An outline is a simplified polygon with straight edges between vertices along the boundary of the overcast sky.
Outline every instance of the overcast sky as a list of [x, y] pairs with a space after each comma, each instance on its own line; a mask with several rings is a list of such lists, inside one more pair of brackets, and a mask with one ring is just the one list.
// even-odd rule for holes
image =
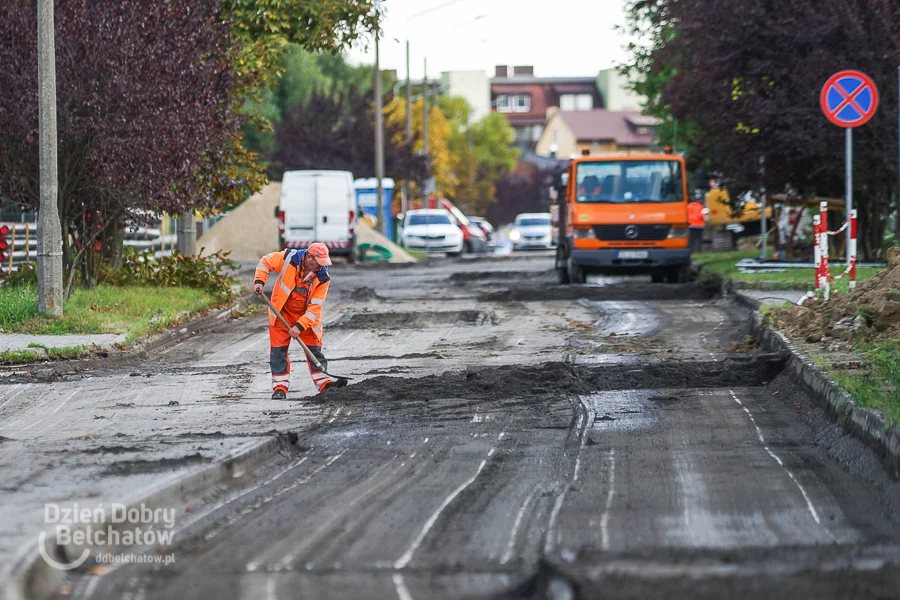
[[[386, 19], [383, 23], [385, 34], [380, 47], [382, 69], [396, 69], [400, 77], [405, 77], [405, 41], [409, 39], [412, 78], [422, 78], [423, 58], [427, 56], [429, 77], [451, 70], [485, 70], [492, 77], [495, 65], [534, 65], [536, 76], [594, 76], [600, 70], [615, 66], [627, 59], [624, 46], [629, 39], [613, 27], [624, 24], [626, 0], [546, 0], [542, 2], [531, 0], [385, 0]], [[374, 63], [374, 48], [370, 42], [368, 51], [359, 44], [347, 53], [347, 58], [352, 64]]]

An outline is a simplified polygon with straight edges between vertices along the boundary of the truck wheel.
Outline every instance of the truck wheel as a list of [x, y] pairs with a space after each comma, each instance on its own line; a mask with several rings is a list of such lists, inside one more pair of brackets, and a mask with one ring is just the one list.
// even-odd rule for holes
[[586, 275], [583, 268], [574, 264], [570, 258], [567, 262], [567, 274], [569, 279], [572, 284], [584, 284], [586, 281]]
[[686, 283], [689, 277], [689, 267], [685, 265], [674, 267], [670, 267], [666, 275], [666, 281], [671, 284]]

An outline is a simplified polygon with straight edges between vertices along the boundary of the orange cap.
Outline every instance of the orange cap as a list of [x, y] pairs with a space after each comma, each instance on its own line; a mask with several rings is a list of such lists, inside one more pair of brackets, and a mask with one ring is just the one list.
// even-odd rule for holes
[[324, 266], [328, 266], [332, 264], [332, 262], [329, 256], [328, 248], [322, 243], [312, 243], [306, 251], [315, 258], [319, 265]]

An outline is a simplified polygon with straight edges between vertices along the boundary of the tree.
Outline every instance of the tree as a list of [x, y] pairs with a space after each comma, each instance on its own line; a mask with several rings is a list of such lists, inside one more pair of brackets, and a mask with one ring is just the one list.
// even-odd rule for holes
[[[452, 132], [452, 126], [439, 107], [431, 106], [429, 112], [428, 146], [427, 151], [430, 161], [431, 173], [435, 179], [436, 186], [440, 194], [452, 197], [459, 182], [457, 172], [459, 157], [451, 152], [450, 143]], [[405, 130], [406, 108], [406, 100], [395, 96], [385, 104], [385, 127], [391, 126], [393, 134], [385, 133], [386, 139], [392, 138], [395, 143], [402, 143], [406, 138]], [[421, 98], [412, 102], [411, 126], [414, 133], [413, 150], [418, 153], [424, 152], [423, 135], [423, 102]]]
[[[374, 120], [372, 92], [351, 88], [335, 93], [330, 89], [317, 89], [313, 93], [308, 103], [296, 106], [286, 112], [283, 121], [276, 125], [274, 150], [271, 157], [270, 176], [279, 180], [284, 171], [298, 169], [325, 169], [348, 170], [358, 177], [374, 177]], [[406, 144], [402, 125], [385, 122], [385, 165], [387, 174], [399, 179], [424, 180], [428, 173], [426, 160], [415, 153], [412, 147]]]
[[[698, 138], [696, 151], [732, 178], [738, 189], [764, 186], [771, 191], [790, 189], [802, 195], [843, 196], [843, 132], [828, 122], [819, 110], [818, 93], [831, 74], [850, 65], [871, 75], [881, 90], [892, 90], [896, 84], [896, 65], [900, 63], [900, 14], [895, 3], [884, 0], [719, 0], [710, 3], [699, 0], [648, 0], [638, 3], [653, 8], [657, 19], [675, 32], [654, 48], [646, 74], [662, 76], [666, 69], [672, 73], [660, 86], [659, 101], [679, 119], [698, 124], [704, 134]], [[896, 191], [897, 150], [894, 117], [898, 110], [896, 94], [882, 93], [882, 107], [871, 122], [855, 131], [855, 197], [861, 223], [860, 250], [865, 257], [872, 258], [880, 251], [891, 194]], [[760, 179], [759, 159], [765, 157], [765, 180]]]
[[514, 134], [505, 117], [498, 113], [491, 113], [477, 122], [471, 123], [471, 108], [464, 98], [444, 96], [440, 100], [441, 110], [447, 117], [450, 127], [451, 136], [449, 140], [450, 151], [458, 157], [456, 170], [458, 185], [448, 197], [464, 210], [472, 214], [482, 214], [494, 199], [497, 184], [515, 165], [520, 151], [513, 145]]
[[[83, 266], [86, 286], [96, 282], [102, 245], [110, 231], [148, 211], [178, 213], [212, 207], [232, 194], [241, 172], [233, 170], [235, 157], [240, 161], [240, 129], [243, 123], [236, 110], [234, 88], [247, 83], [232, 72], [234, 41], [216, 0], [199, 0], [178, 4], [166, 1], [74, 0], [58, 3], [56, 12], [59, 150], [59, 212], [63, 230], [65, 267], [70, 292], [77, 267]], [[5, 128], [0, 140], [0, 187], [12, 201], [34, 208], [38, 201], [36, 17], [30, 0], [16, 0], [0, 7], [0, 120]]]

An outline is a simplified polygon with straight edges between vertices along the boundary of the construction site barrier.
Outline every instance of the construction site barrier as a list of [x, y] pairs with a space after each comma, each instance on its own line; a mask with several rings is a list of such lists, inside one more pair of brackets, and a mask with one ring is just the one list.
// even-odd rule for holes
[[[846, 222], [837, 231], [828, 231], [827, 212], [827, 202], [822, 201], [820, 205], [819, 215], [814, 216], [814, 238], [815, 286], [816, 290], [823, 290], [827, 300], [835, 281], [849, 275], [849, 287], [852, 289], [856, 287], [857, 239], [857, 209], [852, 209]], [[850, 237], [847, 248], [848, 266], [841, 274], [833, 277], [830, 272], [829, 265], [829, 236], [841, 234], [849, 228], [850, 232]]]

